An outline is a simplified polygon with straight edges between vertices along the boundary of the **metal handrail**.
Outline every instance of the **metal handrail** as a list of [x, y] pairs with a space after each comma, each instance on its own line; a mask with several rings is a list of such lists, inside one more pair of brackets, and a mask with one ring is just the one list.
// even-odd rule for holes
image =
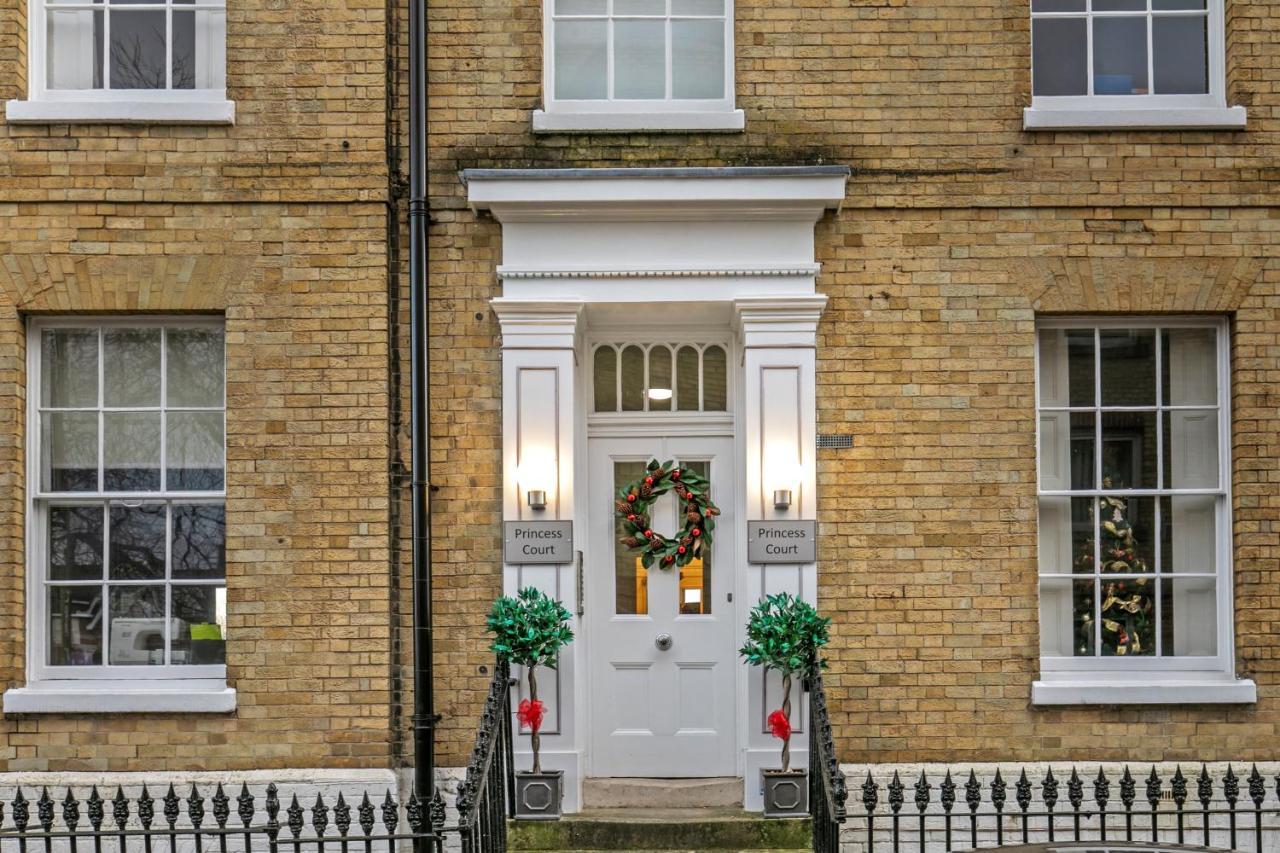
[[806, 680], [809, 697], [808, 709], [809, 723], [809, 794], [812, 826], [812, 844], [814, 853], [837, 853], [840, 849], [840, 828], [846, 818], [847, 786], [837, 758], [820, 668], [815, 665]]
[[510, 664], [499, 659], [496, 664], [464, 780], [457, 795], [462, 853], [501, 853], [507, 849], [506, 821], [513, 813], [515, 798], [514, 762], [510, 694]]

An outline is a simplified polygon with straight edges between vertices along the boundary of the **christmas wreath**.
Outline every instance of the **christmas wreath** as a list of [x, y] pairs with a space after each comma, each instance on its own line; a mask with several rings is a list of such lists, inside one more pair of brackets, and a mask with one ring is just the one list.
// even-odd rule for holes
[[[641, 552], [642, 565], [649, 570], [655, 563], [660, 567], [685, 566], [711, 544], [715, 517], [720, 511], [708, 498], [709, 482], [698, 473], [670, 461], [660, 464], [655, 458], [647, 464], [644, 477], [620, 490], [615, 506], [623, 534], [620, 541], [624, 546]], [[652, 529], [651, 511], [653, 505], [660, 497], [673, 490], [680, 502], [683, 527], [674, 538], [665, 537]]]

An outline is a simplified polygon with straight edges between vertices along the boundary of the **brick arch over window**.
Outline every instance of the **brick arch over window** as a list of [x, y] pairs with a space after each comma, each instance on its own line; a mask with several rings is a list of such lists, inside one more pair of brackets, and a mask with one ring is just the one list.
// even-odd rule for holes
[[1046, 313], [1231, 313], [1241, 306], [1263, 269], [1264, 261], [1254, 258], [1122, 258], [1042, 258], [1018, 263], [1018, 269], [1011, 272], [1010, 280], [1024, 283], [1034, 311]]
[[12, 256], [0, 264], [0, 286], [21, 312], [154, 311], [177, 312], [226, 310], [231, 292], [240, 288], [253, 273], [254, 258], [216, 255], [170, 255], [150, 257], [116, 256], [75, 257], [63, 254]]

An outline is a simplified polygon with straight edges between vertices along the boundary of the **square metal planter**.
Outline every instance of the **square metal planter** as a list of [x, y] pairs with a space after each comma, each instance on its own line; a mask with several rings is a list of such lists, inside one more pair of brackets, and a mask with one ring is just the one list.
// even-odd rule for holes
[[764, 816], [768, 818], [787, 818], [807, 816], [809, 811], [807, 774], [805, 770], [796, 770], [786, 771], [765, 769], [761, 771], [763, 784]]
[[515, 818], [519, 820], [557, 820], [561, 817], [563, 794], [563, 771], [547, 771], [536, 773], [518, 771], [515, 775]]

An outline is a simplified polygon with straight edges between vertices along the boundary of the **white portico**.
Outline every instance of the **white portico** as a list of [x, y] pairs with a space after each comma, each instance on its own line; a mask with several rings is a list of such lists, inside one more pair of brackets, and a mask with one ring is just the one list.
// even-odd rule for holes
[[[503, 227], [502, 295], [492, 301], [503, 331], [504, 517], [510, 521], [573, 521], [574, 558], [563, 564], [506, 564], [506, 592], [532, 584], [558, 596], [575, 614], [575, 638], [556, 671], [539, 675], [549, 713], [543, 729], [543, 766], [566, 771], [566, 811], [578, 809], [583, 778], [743, 776], [746, 807], [760, 808], [759, 769], [777, 762], [777, 745], [765, 728], [766, 713], [781, 705], [780, 684], [746, 668], [738, 659], [747, 611], [764, 594], [787, 591], [816, 602], [817, 565], [748, 563], [746, 521], [815, 519], [815, 373], [817, 326], [827, 299], [816, 291], [814, 225], [845, 198], [845, 167], [719, 169], [471, 170], [464, 173], [472, 208], [492, 213]], [[654, 457], [679, 461], [710, 479], [712, 500], [723, 510], [710, 553], [682, 569], [645, 571], [616, 539], [613, 496]], [[674, 502], [655, 506], [654, 524], [677, 527]], [[794, 723], [802, 730], [804, 706], [796, 688]], [[794, 496], [784, 509], [774, 506], [776, 489]], [[801, 736], [793, 755], [801, 766], [806, 760]]]

